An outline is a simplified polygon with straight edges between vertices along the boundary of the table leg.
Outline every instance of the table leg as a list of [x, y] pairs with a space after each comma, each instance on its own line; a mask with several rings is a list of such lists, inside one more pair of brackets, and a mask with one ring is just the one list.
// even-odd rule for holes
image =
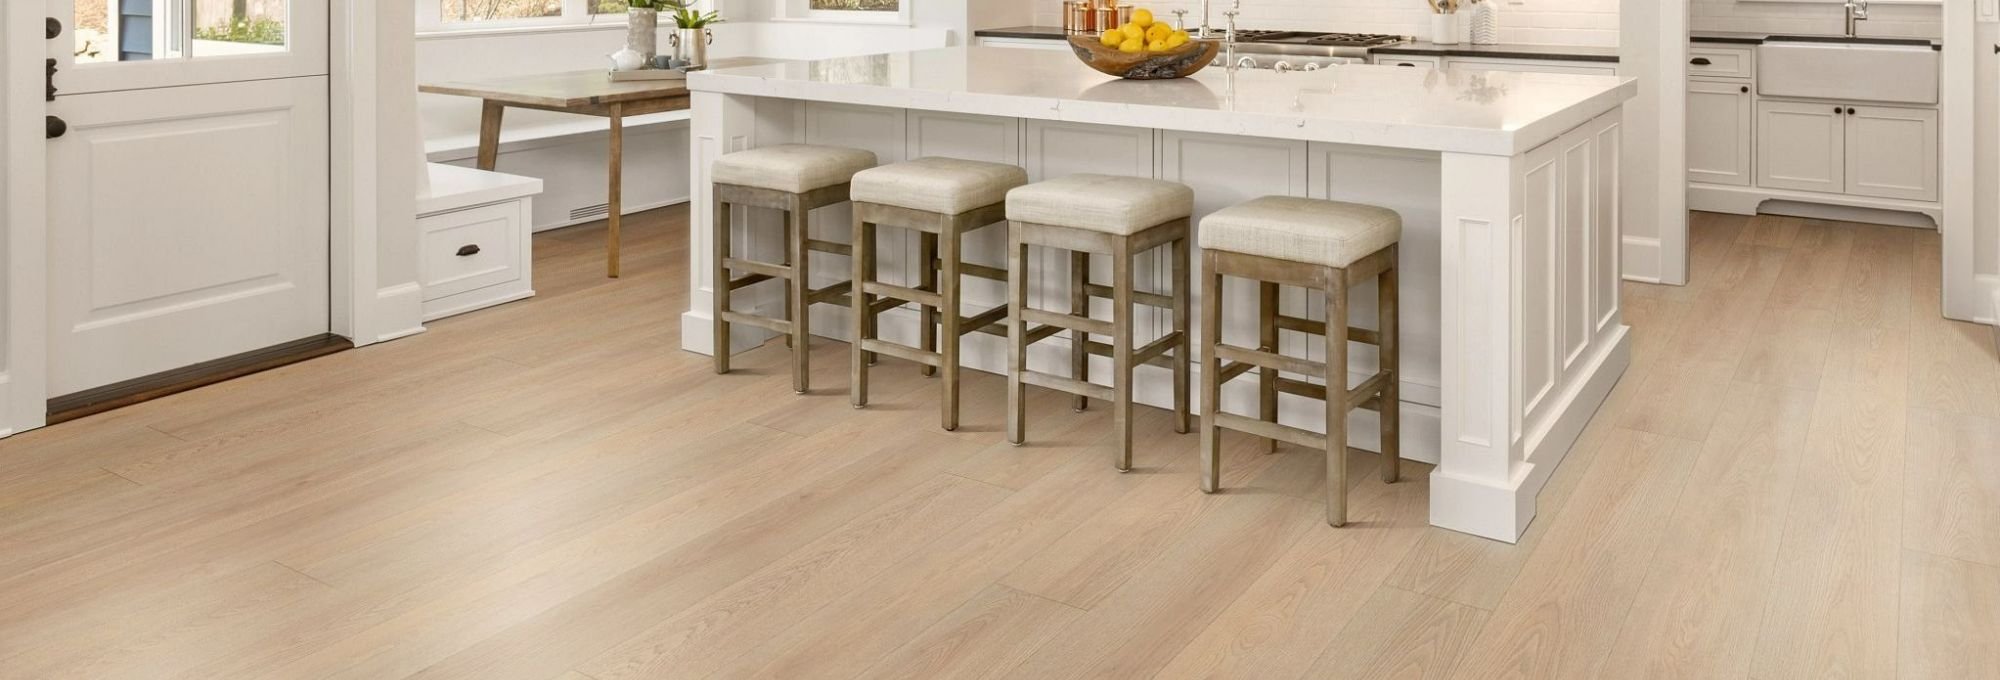
[[610, 104], [609, 116], [610, 124], [609, 173], [607, 211], [608, 232], [607, 253], [607, 269], [609, 278], [618, 278], [620, 274], [620, 256], [622, 209], [622, 167], [623, 117], [624, 105], [620, 103]]
[[505, 106], [497, 101], [485, 100], [483, 104], [477, 162], [478, 169], [491, 172], [496, 168], [499, 149], [500, 134]]

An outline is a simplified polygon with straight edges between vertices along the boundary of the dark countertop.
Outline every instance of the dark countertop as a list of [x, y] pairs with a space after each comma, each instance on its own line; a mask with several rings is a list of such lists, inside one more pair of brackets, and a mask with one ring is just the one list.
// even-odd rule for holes
[[[1440, 46], [1425, 41], [1372, 49], [1370, 53], [1405, 55], [1450, 56], [1500, 58], [1589, 61], [1614, 63], [1618, 61], [1617, 49], [1613, 48], [1553, 45], [1506, 44], [1496, 45], [1475, 45], [1467, 44]], [[977, 37], [1028, 39], [1063, 39], [1068, 35], [1059, 27], [1033, 26], [1021, 26], [978, 30], [973, 34]]]
[[1862, 37], [1797, 35], [1760, 32], [1694, 31], [1690, 35], [1691, 42], [1756, 45], [1775, 40], [1815, 42], [1867, 44], [1894, 44], [1929, 45], [1936, 50], [1942, 50], [1942, 40], [1922, 38]]
[[1528, 44], [1475, 45], [1467, 43], [1452, 45], [1436, 45], [1425, 41], [1371, 49], [1371, 54], [1445, 56], [1522, 59], [1560, 60], [1617, 63], [1619, 59], [1618, 50], [1614, 48], [1560, 45]]

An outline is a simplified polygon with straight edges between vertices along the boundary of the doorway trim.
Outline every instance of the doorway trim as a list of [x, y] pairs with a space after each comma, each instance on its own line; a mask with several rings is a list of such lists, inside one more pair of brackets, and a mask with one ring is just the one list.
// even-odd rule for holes
[[[0, 377], [0, 438], [47, 424], [47, 305], [48, 301], [45, 131], [39, 119], [46, 115], [42, 67], [47, 41], [39, 39], [48, 11], [44, 2], [0, 2], [0, 28], [10, 39], [0, 41], [0, 149], [6, 163], [0, 167], [0, 196], [6, 199], [0, 214], [0, 236], [4, 236], [4, 343], [4, 366]], [[380, 168], [385, 160], [380, 152], [377, 110], [385, 98], [415, 95], [382, 91], [383, 86], [401, 79], [383, 77], [381, 69], [400, 67], [377, 58], [384, 40], [414, 39], [414, 28], [384, 33], [381, 9], [371, 0], [329, 0], [330, 160], [330, 327], [357, 345], [370, 344], [397, 330], [381, 328], [385, 303], [378, 300], [378, 243], [382, 223]]]

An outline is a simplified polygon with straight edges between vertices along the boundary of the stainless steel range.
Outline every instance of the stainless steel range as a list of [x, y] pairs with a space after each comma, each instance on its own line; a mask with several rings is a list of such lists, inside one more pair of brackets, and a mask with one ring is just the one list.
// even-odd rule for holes
[[[1239, 68], [1268, 69], [1283, 71], [1300, 70], [1311, 71], [1329, 66], [1365, 62], [1371, 48], [1407, 43], [1412, 39], [1403, 36], [1379, 34], [1303, 32], [1299, 31], [1237, 30], [1234, 48], [1233, 65]], [[1214, 64], [1221, 65], [1232, 58], [1226, 49]]]

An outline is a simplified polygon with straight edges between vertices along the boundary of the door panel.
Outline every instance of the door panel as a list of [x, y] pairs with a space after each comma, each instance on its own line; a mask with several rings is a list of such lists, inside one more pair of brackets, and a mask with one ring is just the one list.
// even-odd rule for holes
[[1759, 170], [1758, 186], [1832, 193], [1844, 193], [1845, 145], [1844, 114], [1833, 104], [1768, 101], [1758, 102], [1757, 149], [1756, 163]]
[[1931, 109], [1868, 106], [1854, 108], [1854, 114], [1847, 116], [1846, 127], [1847, 161], [1846, 171], [1847, 191], [1855, 195], [1930, 201], [1938, 199], [1938, 111]]
[[1691, 181], [1731, 185], [1747, 185], [1751, 184], [1753, 103], [1742, 82], [1692, 80], [1688, 82], [1687, 105], [1687, 170]]
[[66, 95], [294, 77], [328, 75], [328, 4], [326, 0], [48, 0], [52, 17], [66, 17], [68, 39], [49, 56], [58, 60], [57, 87]]
[[62, 97], [51, 109], [69, 122], [69, 134], [50, 143], [50, 394], [61, 395], [319, 334], [328, 331], [328, 134], [326, 78], [312, 77]]

